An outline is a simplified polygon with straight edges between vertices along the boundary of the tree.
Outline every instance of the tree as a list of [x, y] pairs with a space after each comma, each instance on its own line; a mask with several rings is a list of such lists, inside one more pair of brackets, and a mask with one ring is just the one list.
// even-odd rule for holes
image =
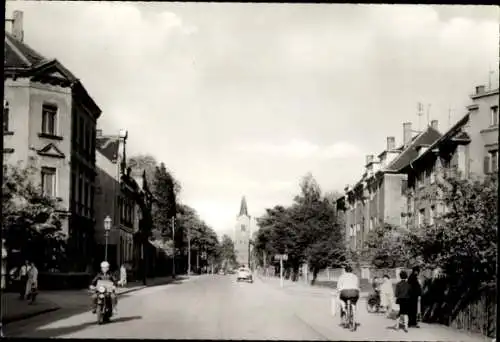
[[20, 165], [14, 166], [7, 165], [4, 175], [3, 184], [3, 214], [2, 237], [6, 239], [6, 243], [10, 256], [13, 250], [19, 250], [22, 258], [28, 258], [36, 262], [38, 267], [42, 270], [56, 269], [60, 270], [65, 267], [65, 252], [67, 236], [62, 230], [61, 223], [57, 214], [58, 200], [44, 195], [40, 187], [34, 184], [34, 180], [38, 173], [33, 160], [24, 167]]
[[145, 170], [147, 180], [150, 181], [154, 179], [155, 175], [156, 169], [158, 165], [156, 158], [150, 155], [141, 154], [129, 158], [128, 162], [128, 166], [132, 169], [132, 171], [138, 174], [142, 174]]
[[236, 267], [237, 263], [236, 258], [236, 254], [234, 244], [232, 240], [228, 235], [224, 235], [221, 242], [220, 247], [220, 253], [222, 261], [222, 268], [235, 267]]
[[171, 220], [176, 217], [177, 207], [175, 187], [175, 181], [172, 175], [166, 168], [164, 162], [159, 165], [161, 166], [157, 166], [155, 172], [153, 192], [156, 202], [153, 214], [154, 227], [163, 233], [164, 238], [171, 237], [172, 235]]
[[390, 268], [408, 266], [413, 263], [413, 259], [408, 248], [406, 239], [407, 237], [407, 232], [402, 228], [385, 223], [382, 225], [369, 232], [365, 245], [361, 254], [361, 258], [370, 262], [375, 266], [381, 268]]
[[448, 276], [456, 276], [469, 282], [473, 280], [477, 283], [492, 282], [496, 280], [497, 233], [498, 219], [497, 215], [498, 195], [498, 180], [496, 176], [480, 180], [470, 180], [457, 177], [447, 178], [445, 183], [440, 186], [442, 197], [446, 210], [442, 215], [435, 220], [435, 224], [412, 229], [408, 239], [407, 244], [413, 255], [421, 257], [426, 265], [443, 269]]
[[323, 196], [321, 189], [313, 176], [309, 173], [302, 178], [300, 185], [300, 194], [295, 196], [293, 205], [288, 207], [276, 206], [271, 209], [266, 209], [266, 213], [257, 220], [260, 229], [257, 233], [255, 245], [258, 254], [269, 253], [270, 255], [287, 253], [289, 258], [284, 265], [287, 271], [292, 271], [293, 279], [297, 279], [298, 272], [301, 264], [307, 261], [313, 272], [313, 283], [320, 270], [328, 266], [339, 264], [345, 259], [345, 250], [343, 241], [343, 230], [337, 219], [335, 209], [335, 194], [330, 193]]

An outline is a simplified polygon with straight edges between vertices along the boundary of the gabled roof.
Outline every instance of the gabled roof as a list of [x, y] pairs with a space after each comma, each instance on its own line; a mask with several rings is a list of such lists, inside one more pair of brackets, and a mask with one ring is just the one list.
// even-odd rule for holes
[[442, 136], [438, 131], [430, 126], [428, 126], [426, 130], [415, 137], [405, 149], [386, 167], [385, 171], [392, 172], [396, 172], [409, 165], [411, 161], [418, 157], [418, 152], [416, 148], [417, 146], [428, 145], [432, 145], [436, 141]]
[[46, 58], [22, 42], [16, 39], [9, 33], [5, 32], [5, 61], [4, 67], [11, 68], [31, 68], [47, 60]]
[[111, 161], [115, 163], [118, 159], [119, 147], [119, 137], [115, 136], [102, 136], [96, 138], [96, 149], [104, 156]]
[[[467, 133], [461, 131], [461, 129], [469, 120], [469, 113], [463, 117], [453, 126], [438, 139], [433, 142], [425, 152], [420, 155], [415, 156], [411, 161], [411, 163], [415, 163], [417, 160], [421, 159], [425, 156], [432, 152], [433, 150], [444, 142], [452, 138], [456, 138], [466, 140], [470, 138]], [[408, 165], [404, 165], [406, 166], [401, 167], [398, 171], [402, 171]]]
[[4, 58], [4, 75], [17, 76], [22, 76], [29, 77], [36, 81], [42, 80], [49, 81], [49, 83], [59, 80], [63, 86], [71, 86], [74, 96], [91, 111], [97, 121], [102, 111], [88, 93], [81, 82], [66, 68], [57, 59], [48, 59], [43, 56], [24, 43], [16, 39], [9, 33], [5, 31]]

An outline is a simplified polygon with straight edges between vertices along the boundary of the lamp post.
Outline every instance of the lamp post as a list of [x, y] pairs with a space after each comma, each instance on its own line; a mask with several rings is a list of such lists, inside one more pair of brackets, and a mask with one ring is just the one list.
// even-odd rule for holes
[[108, 248], [108, 241], [109, 233], [111, 229], [111, 225], [112, 221], [109, 215], [104, 219], [105, 241], [105, 261], [109, 260], [108, 259], [108, 252], [107, 254]]

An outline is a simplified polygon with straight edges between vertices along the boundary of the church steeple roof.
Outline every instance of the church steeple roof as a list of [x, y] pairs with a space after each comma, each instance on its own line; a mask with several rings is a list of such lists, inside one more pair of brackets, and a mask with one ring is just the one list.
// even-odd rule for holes
[[245, 196], [243, 196], [241, 201], [240, 210], [239, 216], [249, 216], [248, 213], [247, 204]]

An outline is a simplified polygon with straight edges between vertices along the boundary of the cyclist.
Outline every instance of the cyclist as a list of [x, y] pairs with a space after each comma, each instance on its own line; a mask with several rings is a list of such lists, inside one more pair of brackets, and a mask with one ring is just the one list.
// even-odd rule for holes
[[353, 311], [353, 320], [356, 325], [356, 305], [359, 299], [360, 294], [359, 285], [359, 280], [358, 276], [354, 274], [351, 266], [348, 265], [344, 267], [345, 272], [339, 278], [337, 284], [337, 290], [339, 293], [339, 297], [341, 301], [342, 309], [340, 317], [341, 317], [341, 322], [346, 311], [345, 308], [348, 300], [350, 300], [352, 305]]

